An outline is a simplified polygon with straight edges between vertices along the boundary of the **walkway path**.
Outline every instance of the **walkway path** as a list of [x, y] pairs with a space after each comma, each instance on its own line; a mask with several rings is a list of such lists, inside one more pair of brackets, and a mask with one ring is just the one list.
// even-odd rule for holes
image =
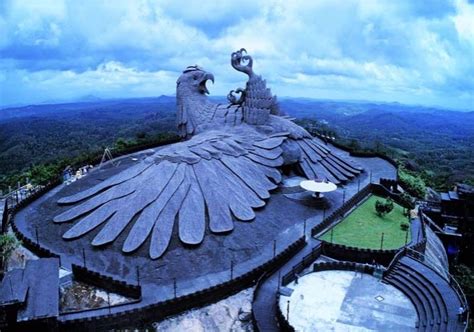
[[255, 292], [255, 296], [252, 310], [254, 315], [255, 321], [258, 331], [266, 332], [279, 331], [279, 329], [276, 317], [276, 297], [279, 286], [279, 277], [283, 276], [287, 273], [291, 271], [292, 267], [301, 261], [303, 257], [309, 254], [316, 246], [320, 245], [320, 241], [307, 236], [308, 243], [300, 252], [278, 270], [272, 274], [259, 285]]
[[[311, 228], [322, 222], [323, 216], [321, 213], [306, 220], [306, 238], [307, 244], [299, 253], [290, 259], [287, 263], [277, 270], [270, 272], [271, 274], [259, 284], [255, 291], [253, 309], [252, 307], [256, 327], [258, 331], [267, 332], [280, 331], [276, 317], [276, 297], [279, 286], [279, 279], [287, 273], [317, 246], [322, 243], [311, 236]], [[345, 200], [349, 199], [365, 186], [371, 182], [378, 183], [380, 178], [396, 178], [396, 170], [387, 165], [388, 163], [378, 158], [352, 158], [359, 162], [367, 171], [360, 175], [359, 178], [346, 185], [345, 188], [339, 188], [334, 194], [344, 195]], [[327, 213], [328, 216], [332, 211], [340, 206], [331, 206], [331, 208]]]

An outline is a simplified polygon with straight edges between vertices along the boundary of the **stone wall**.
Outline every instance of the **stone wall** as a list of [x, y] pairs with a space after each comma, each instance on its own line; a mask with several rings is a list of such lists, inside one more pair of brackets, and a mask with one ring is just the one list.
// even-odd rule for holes
[[88, 315], [82, 318], [69, 319], [66, 314], [60, 322], [60, 328], [65, 330], [72, 331], [95, 330], [110, 329], [116, 327], [132, 327], [130, 323], [130, 317], [134, 317], [133, 321], [138, 323], [132, 325], [137, 328], [137, 324], [156, 321], [192, 308], [200, 307], [217, 301], [255, 283], [264, 272], [269, 271], [281, 265], [289, 259], [306, 244], [304, 237], [301, 237], [286, 248], [272, 259], [250, 271], [220, 284], [206, 288], [196, 292], [180, 296], [160, 302], [126, 311], [114, 312], [113, 307], [111, 313], [102, 315]]
[[88, 269], [85, 267], [74, 264], [72, 264], [72, 271], [75, 279], [79, 280], [84, 282], [109, 291], [115, 293], [129, 297], [135, 299], [141, 299], [142, 292], [141, 291], [141, 286], [137, 284], [133, 285], [121, 280], [118, 280], [113, 278]]

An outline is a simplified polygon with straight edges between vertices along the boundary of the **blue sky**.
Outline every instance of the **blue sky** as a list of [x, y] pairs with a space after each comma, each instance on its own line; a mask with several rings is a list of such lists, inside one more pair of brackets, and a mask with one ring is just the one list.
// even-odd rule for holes
[[211, 95], [226, 95], [228, 91], [245, 84], [245, 77], [231, 68], [229, 59], [232, 51], [244, 47], [254, 56], [255, 70], [266, 78], [274, 93], [280, 96], [306, 97], [322, 99], [359, 99], [439, 106], [474, 110], [474, 2], [466, 0], [440, 1], [347, 0], [289, 1], [258, 0], [222, 1], [179, 1], [173, 0], [151, 1], [103, 1], [1, 0], [0, 8], [0, 106], [37, 103], [48, 100], [69, 100], [90, 94], [103, 98], [155, 96], [174, 93], [176, 79], [187, 65], [199, 64], [216, 76], [216, 84], [210, 87]]

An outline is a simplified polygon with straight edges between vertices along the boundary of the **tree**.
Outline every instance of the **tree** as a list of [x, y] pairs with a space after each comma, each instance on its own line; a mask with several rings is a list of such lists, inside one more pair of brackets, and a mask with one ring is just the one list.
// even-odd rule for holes
[[118, 138], [115, 144], [116, 148], [119, 150], [125, 149], [127, 147], [127, 143], [125, 139], [121, 138]]
[[361, 146], [358, 140], [354, 139], [351, 139], [351, 140], [348, 145], [349, 148], [353, 151], [357, 151], [361, 150]]
[[382, 142], [379, 138], [376, 138], [374, 142], [374, 148], [375, 152], [379, 153], [383, 153], [382, 154], [386, 152], [386, 150], [383, 143]]
[[376, 199], [375, 205], [375, 209], [377, 213], [380, 217], [382, 217], [389, 213], [393, 210], [394, 206], [393, 201], [389, 198], [385, 200], [385, 202], [377, 200]]
[[16, 239], [16, 237], [11, 234], [7, 233], [3, 233], [5, 234], [0, 234], [0, 266], [2, 271], [4, 270], [6, 263], [11, 256], [14, 250], [20, 246], [21, 242]]

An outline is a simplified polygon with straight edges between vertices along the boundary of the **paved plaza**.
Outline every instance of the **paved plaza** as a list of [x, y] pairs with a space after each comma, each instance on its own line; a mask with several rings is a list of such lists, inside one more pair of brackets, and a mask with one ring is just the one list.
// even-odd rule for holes
[[378, 279], [370, 275], [347, 271], [324, 271], [311, 273], [299, 278], [298, 283], [292, 282], [287, 287], [294, 290], [290, 296], [280, 296], [280, 309], [286, 317], [289, 303], [289, 322], [298, 331], [416, 331], [415, 326], [417, 319], [417, 313], [411, 301], [402, 293], [393, 286], [383, 283]]

